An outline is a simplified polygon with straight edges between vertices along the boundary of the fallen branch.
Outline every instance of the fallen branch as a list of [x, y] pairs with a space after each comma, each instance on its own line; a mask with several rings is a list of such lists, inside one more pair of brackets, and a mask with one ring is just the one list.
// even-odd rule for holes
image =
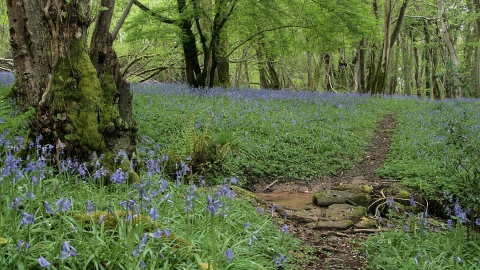
[[277, 180], [276, 180], [270, 184], [264, 189], [263, 190], [262, 192], [266, 192], [266, 190], [267, 190], [276, 183], [279, 181]]

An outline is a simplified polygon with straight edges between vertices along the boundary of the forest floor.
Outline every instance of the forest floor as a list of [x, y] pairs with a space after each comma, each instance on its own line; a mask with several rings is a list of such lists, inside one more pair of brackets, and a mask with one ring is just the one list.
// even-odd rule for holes
[[[295, 194], [306, 194], [306, 200], [298, 200], [296, 207], [303, 207], [298, 204], [305, 204], [305, 207], [312, 207], [312, 193], [323, 190], [343, 184], [350, 183], [354, 178], [367, 180], [369, 185], [374, 186], [374, 191], [393, 184], [395, 182], [379, 178], [376, 174], [376, 170], [383, 164], [391, 144], [391, 138], [395, 123], [393, 115], [386, 115], [378, 124], [376, 132], [361, 161], [350, 170], [334, 175], [311, 181], [279, 180], [269, 187], [273, 182], [261, 181], [254, 186], [260, 198], [265, 197], [260, 193], [268, 187], [268, 196], [274, 197], [289, 196], [290, 203], [295, 203], [296, 198]], [[370, 233], [366, 233], [361, 231], [357, 232], [353, 230], [343, 231], [326, 229], [322, 230], [314, 230], [301, 223], [289, 220], [285, 220], [289, 227], [289, 231], [296, 237], [303, 240], [300, 248], [303, 264], [303, 269], [361, 269], [367, 265], [367, 261], [359, 249], [360, 243], [366, 239]], [[283, 205], [280, 201], [277, 205]]]

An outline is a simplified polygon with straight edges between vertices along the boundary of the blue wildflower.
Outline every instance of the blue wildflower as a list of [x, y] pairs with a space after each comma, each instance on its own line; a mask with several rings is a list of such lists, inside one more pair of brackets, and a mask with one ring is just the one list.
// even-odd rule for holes
[[46, 201], [42, 202], [44, 203], [45, 209], [47, 214], [51, 214], [52, 212], [51, 208], [50, 207], [48, 202]]
[[155, 221], [157, 221], [159, 217], [158, 210], [152, 207], [150, 210], [150, 214], [151, 218]]
[[23, 225], [28, 225], [35, 222], [35, 219], [33, 214], [31, 214], [31, 215], [25, 212], [23, 212], [23, 217], [21, 223]]
[[43, 257], [39, 257], [38, 260], [38, 262], [41, 268], [48, 268], [51, 264]]
[[103, 223], [105, 215], [104, 217], [103, 213], [101, 216], [100, 214], [98, 225], [101, 225]]
[[62, 248], [60, 252], [61, 256], [62, 261], [63, 260], [71, 256], [76, 256], [76, 252], [77, 252], [75, 248], [70, 245], [68, 241], [64, 241]]
[[227, 249], [225, 254], [227, 258], [228, 263], [230, 263], [233, 257], [233, 251], [231, 249]]

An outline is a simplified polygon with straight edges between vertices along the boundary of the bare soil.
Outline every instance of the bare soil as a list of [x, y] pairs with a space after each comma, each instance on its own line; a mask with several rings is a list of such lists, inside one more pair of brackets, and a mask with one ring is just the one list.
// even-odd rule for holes
[[[379, 190], [391, 185], [392, 181], [382, 179], [377, 176], [375, 172], [383, 163], [390, 146], [392, 133], [395, 123], [393, 115], [385, 115], [382, 120], [378, 123], [376, 132], [361, 161], [350, 170], [340, 172], [336, 175], [327, 176], [321, 179], [311, 180], [307, 182], [294, 180], [260, 181], [254, 186], [257, 195], [265, 201], [279, 205], [287, 209], [299, 209], [311, 206], [313, 192], [332, 188], [343, 183], [350, 183], [354, 178], [367, 180], [374, 190]], [[301, 252], [297, 255], [302, 257], [302, 269], [361, 269], [367, 265], [367, 261], [359, 250], [360, 244], [369, 234], [364, 232], [321, 230], [315, 230], [308, 228], [305, 224], [279, 217], [279, 222], [288, 224], [291, 233], [296, 237], [303, 240], [300, 248]]]

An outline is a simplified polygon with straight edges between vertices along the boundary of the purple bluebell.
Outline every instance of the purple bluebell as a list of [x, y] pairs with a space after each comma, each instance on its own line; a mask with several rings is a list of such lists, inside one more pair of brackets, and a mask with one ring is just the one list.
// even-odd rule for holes
[[52, 212], [51, 208], [50, 207], [48, 202], [46, 201], [42, 202], [44, 203], [44, 206], [47, 214], [51, 214]]
[[100, 214], [98, 225], [101, 225], [103, 223], [105, 215], [104, 217], [103, 213], [101, 216]]
[[414, 207], [416, 207], [416, 203], [413, 197], [411, 197], [410, 200], [410, 204]]
[[61, 198], [55, 203], [58, 208], [55, 212], [57, 212], [60, 208], [62, 211], [63, 212], [67, 212], [69, 210], [72, 205], [72, 204], [68, 198]]
[[156, 239], [160, 238], [163, 232], [163, 231], [157, 228], [158, 229], [154, 232], [156, 233], [153, 233], [149, 234], [149, 236]]
[[23, 240], [19, 240], [17, 243], [17, 251], [20, 252], [24, 249], [26, 250], [27, 249], [30, 247], [30, 244]]
[[21, 223], [23, 225], [28, 225], [35, 222], [35, 219], [33, 214], [29, 214], [25, 212], [23, 212], [23, 217]]
[[47, 268], [51, 265], [50, 262], [49, 262], [43, 257], [39, 257], [38, 260], [38, 262], [41, 268]]
[[23, 204], [23, 198], [17, 197], [18, 198], [13, 198], [15, 199], [11, 202], [10, 207], [15, 210], [19, 210], [21, 205]]
[[207, 206], [206, 208], [207, 212], [208, 212], [215, 215], [220, 209], [222, 206], [216, 195], [214, 194], [213, 198], [210, 194], [207, 194]]
[[33, 192], [27, 191], [25, 196], [28, 198], [33, 199], [37, 198], [36, 197], [34, 193]]
[[111, 177], [111, 181], [115, 183], [125, 183], [126, 179], [124, 174], [121, 168], [119, 168], [113, 173]]
[[150, 210], [150, 214], [151, 218], [155, 221], [157, 221], [159, 217], [158, 211], [157, 209], [152, 207]]
[[227, 262], [230, 263], [232, 259], [234, 254], [232, 250], [231, 249], [227, 249], [225, 254], [227, 259]]
[[286, 234], [289, 234], [289, 229], [287, 224], [284, 224], [281, 229], [282, 232]]
[[87, 199], [86, 201], [87, 205], [87, 214], [91, 214], [94, 209], [93, 205], [92, 205], [90, 200]]
[[244, 226], [246, 229], [250, 228], [250, 223], [248, 222], [246, 222]]
[[61, 251], [60, 250], [61, 259], [64, 260], [69, 257], [72, 256], [76, 256], [76, 252], [77, 252], [75, 248], [70, 245], [68, 241], [64, 241]]

